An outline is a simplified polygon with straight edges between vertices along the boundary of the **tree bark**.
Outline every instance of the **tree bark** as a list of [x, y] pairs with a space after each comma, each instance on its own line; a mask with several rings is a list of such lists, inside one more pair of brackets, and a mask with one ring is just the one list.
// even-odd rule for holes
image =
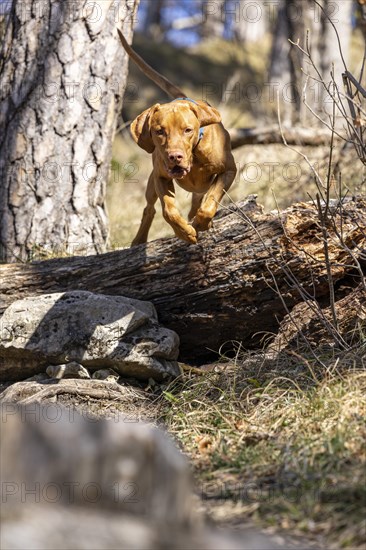
[[16, 0], [9, 15], [0, 72], [0, 251], [2, 258], [9, 262], [27, 258], [34, 247], [66, 248], [70, 243], [81, 249], [88, 249], [89, 253], [102, 252], [107, 241], [108, 227], [105, 206], [105, 188], [110, 168], [112, 139], [121, 105], [127, 74], [127, 58], [118, 41], [116, 26], [122, 26], [124, 34], [130, 37], [138, 0], [99, 0], [95, 2], [66, 0]]
[[356, 23], [358, 27], [359, 27], [364, 37], [364, 38], [366, 44], [366, 0], [357, 0], [359, 6], [358, 7], [358, 13], [356, 12], [357, 16], [358, 15]]
[[[311, 347], [318, 350], [336, 346], [342, 348], [358, 344], [363, 333], [363, 328], [366, 324], [366, 287], [361, 285], [335, 303], [333, 313], [331, 307], [319, 308], [315, 303], [303, 302], [296, 305], [290, 314], [285, 317], [281, 323], [278, 333], [270, 346], [270, 350], [276, 353], [286, 350], [290, 351], [305, 352]], [[334, 315], [337, 322], [336, 327], [334, 321]]]
[[323, 237], [326, 230], [329, 267], [336, 290], [341, 286], [348, 287], [360, 282], [362, 268], [366, 268], [366, 199], [362, 198], [347, 201], [343, 204], [331, 203], [328, 211], [331, 215], [325, 228], [321, 228], [316, 207], [311, 203], [300, 203], [278, 214], [264, 214], [252, 196], [248, 201], [219, 211], [212, 230], [201, 234], [199, 245], [191, 246], [175, 238], [157, 240], [137, 247], [89, 257], [74, 257], [20, 265], [1, 265], [0, 298], [0, 315], [15, 299], [36, 294], [82, 289], [112, 295], [123, 295], [153, 302], [158, 312], [160, 322], [177, 332], [181, 340], [181, 360], [197, 364], [213, 357], [225, 342], [240, 341], [245, 348], [255, 348], [267, 334], [275, 333], [281, 320], [294, 305], [307, 299], [313, 299], [326, 306], [330, 296]]

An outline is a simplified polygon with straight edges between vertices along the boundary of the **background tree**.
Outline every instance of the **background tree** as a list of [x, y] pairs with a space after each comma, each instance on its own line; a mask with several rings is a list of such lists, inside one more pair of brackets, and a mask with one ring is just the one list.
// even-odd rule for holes
[[[302, 94], [307, 74], [319, 80], [313, 68], [299, 48], [290, 44], [289, 39], [293, 42], [298, 42], [302, 48], [306, 48], [306, 34], [309, 29], [309, 42], [314, 63], [320, 71], [321, 77], [327, 85], [331, 82], [331, 72], [334, 65], [334, 80], [342, 88], [342, 74], [344, 67], [336, 34], [329, 19], [334, 23], [339, 33], [343, 56], [347, 63], [351, 29], [351, 19], [353, 4], [353, 0], [321, 0], [317, 3], [312, 0], [282, 0], [279, 8], [271, 55], [269, 74], [270, 82], [279, 92], [281, 100], [281, 114], [284, 122], [289, 124], [299, 122], [305, 125], [307, 110], [302, 100]], [[307, 101], [312, 109], [320, 116], [324, 116], [324, 111], [326, 107], [327, 93], [323, 85], [315, 80], [309, 80], [307, 91]], [[315, 118], [310, 114], [312, 121]]]
[[357, 24], [363, 34], [365, 40], [366, 42], [366, 0], [357, 0]]
[[165, 0], [145, 0], [146, 6], [141, 6], [141, 8], [144, 8], [145, 13], [143, 25], [143, 33], [147, 36], [155, 40], [159, 41], [163, 40], [164, 36], [163, 15], [163, 10], [165, 6]]
[[233, 3], [229, 8], [233, 8], [235, 10], [231, 20], [231, 31], [236, 40], [243, 42], [255, 42], [261, 40], [269, 28], [268, 5], [264, 0], [256, 0], [256, 2], [248, 0], [240, 0], [240, 2]]
[[126, 36], [130, 37], [138, 0], [94, 1], [81, 0], [77, 4], [72, 0], [13, 0], [7, 23], [0, 64], [0, 203], [0, 245], [2, 259], [8, 262], [29, 257], [35, 246], [48, 246], [53, 250], [68, 247], [93, 253], [104, 250], [108, 235], [108, 226], [105, 205], [105, 188], [110, 168], [111, 147], [126, 80], [127, 60], [117, 38], [116, 26], [121, 26]]
[[206, 40], [214, 38], [219, 38], [223, 37], [225, 26], [225, 12], [226, 0], [216, 0], [214, 1], [203, 1], [201, 7], [202, 21], [199, 27], [200, 31], [200, 35], [203, 40]]

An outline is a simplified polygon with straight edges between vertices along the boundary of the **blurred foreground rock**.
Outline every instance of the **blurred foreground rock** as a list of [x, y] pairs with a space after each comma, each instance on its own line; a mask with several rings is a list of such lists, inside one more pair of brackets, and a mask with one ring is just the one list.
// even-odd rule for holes
[[160, 380], [167, 376], [176, 376], [180, 372], [176, 361], [179, 351], [179, 338], [174, 332], [161, 326], [158, 322], [155, 308], [151, 303], [120, 296], [109, 296], [83, 291], [72, 291], [29, 297], [12, 303], [6, 310], [1, 319], [2, 329], [0, 335], [0, 380], [20, 380], [45, 371], [50, 366], [64, 365], [70, 362], [77, 362], [92, 372], [101, 369], [112, 368], [121, 375], [143, 379], [153, 378]]
[[186, 460], [162, 432], [143, 424], [124, 422], [122, 417], [118, 422], [88, 419], [71, 410], [52, 405], [44, 406], [35, 405], [23, 407], [8, 403], [2, 405], [0, 453], [1, 475], [1, 520], [0, 545], [3, 550], [33, 548], [49, 550], [107, 549], [229, 549], [268, 550], [274, 547], [267, 538], [246, 532], [244, 537], [227, 535], [223, 532], [205, 528], [195, 509], [189, 470]]

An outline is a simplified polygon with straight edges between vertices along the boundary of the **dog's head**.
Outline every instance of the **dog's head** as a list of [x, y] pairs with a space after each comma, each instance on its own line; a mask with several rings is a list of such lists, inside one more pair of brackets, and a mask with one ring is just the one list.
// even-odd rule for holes
[[131, 124], [131, 132], [134, 139], [139, 146], [149, 153], [156, 151], [159, 162], [161, 175], [174, 179], [180, 179], [187, 175], [191, 168], [193, 159], [193, 150], [199, 140], [199, 129], [210, 124], [219, 123], [221, 119], [219, 112], [202, 101], [195, 103], [185, 100], [177, 100], [167, 104], [157, 104], [140, 114]]

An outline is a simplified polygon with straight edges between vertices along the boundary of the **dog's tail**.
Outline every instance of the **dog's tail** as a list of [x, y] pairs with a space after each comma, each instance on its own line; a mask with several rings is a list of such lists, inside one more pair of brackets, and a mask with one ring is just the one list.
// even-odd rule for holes
[[186, 94], [167, 79], [156, 71], [141, 58], [132, 48], [127, 42], [121, 31], [117, 29], [122, 45], [128, 54], [137, 65], [143, 73], [147, 76], [161, 88], [165, 92], [174, 99], [180, 98], [186, 96]]

